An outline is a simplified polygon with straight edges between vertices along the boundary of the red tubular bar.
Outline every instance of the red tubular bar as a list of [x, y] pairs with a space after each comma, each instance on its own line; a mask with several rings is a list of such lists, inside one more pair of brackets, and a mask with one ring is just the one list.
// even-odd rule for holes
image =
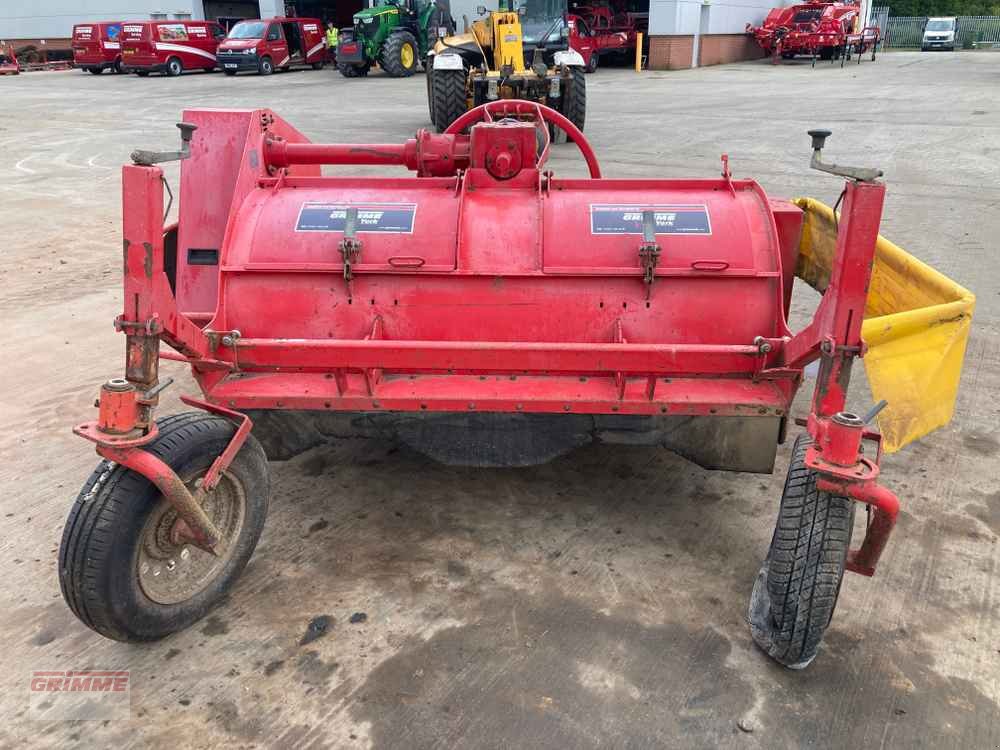
[[295, 164], [330, 165], [407, 165], [407, 144], [330, 144], [290, 143], [284, 140], [271, 139], [264, 141], [264, 154], [266, 163], [272, 167], [283, 168]]
[[97, 450], [98, 454], [143, 476], [155, 485], [176, 510], [187, 526], [198, 546], [208, 551], [213, 551], [222, 538], [219, 532], [200, 504], [192, 495], [183, 482], [171, 468], [160, 459], [145, 450], [137, 448], [116, 448], [98, 444]]
[[843, 495], [872, 507], [872, 516], [863, 541], [859, 549], [849, 551], [845, 569], [866, 576], [873, 576], [878, 562], [896, 522], [900, 506], [899, 498], [887, 488], [874, 482], [859, 483], [834, 481], [821, 476], [817, 480], [817, 488], [823, 491]]
[[753, 371], [753, 359], [761, 355], [754, 345], [617, 344], [606, 343], [441, 341], [261, 339], [245, 338], [238, 341], [238, 359], [242, 368], [294, 368], [320, 370], [378, 368], [410, 373], [449, 370], [494, 373], [521, 372], [602, 373], [655, 374], [710, 373], [715, 375], [729, 373], [747, 375]]

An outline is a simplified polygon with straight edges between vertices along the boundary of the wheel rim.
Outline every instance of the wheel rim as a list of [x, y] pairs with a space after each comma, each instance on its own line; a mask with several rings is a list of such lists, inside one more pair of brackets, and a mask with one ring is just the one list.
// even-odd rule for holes
[[177, 75], [180, 71], [180, 64], [175, 61], [170, 62], [171, 73], [172, 72]]
[[412, 45], [408, 43], [404, 43], [401, 48], [400, 55], [400, 59], [403, 66], [408, 69], [414, 66], [415, 54]]
[[[246, 512], [246, 495], [243, 487], [235, 477], [227, 473], [223, 475], [214, 491], [207, 495], [202, 507], [221, 534], [217, 557], [191, 544], [176, 541], [172, 534], [179, 519], [177, 512], [164, 498], [160, 499], [141, 531], [136, 564], [136, 572], [140, 588], [150, 600], [162, 605], [176, 604], [190, 599], [209, 586], [229, 562], [244, 524]], [[193, 494], [197, 488], [197, 480], [206, 472], [202, 471], [184, 483]]]

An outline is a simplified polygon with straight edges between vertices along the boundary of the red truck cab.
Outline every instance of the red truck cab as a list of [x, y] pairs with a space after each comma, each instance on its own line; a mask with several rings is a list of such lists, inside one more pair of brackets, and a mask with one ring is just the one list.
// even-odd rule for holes
[[[592, 15], [588, 18], [571, 13], [566, 16], [569, 29], [569, 46], [583, 57], [586, 72], [591, 73], [597, 69], [600, 57], [607, 55], [616, 55], [623, 56], [634, 53], [637, 40], [637, 27], [634, 19], [626, 18], [624, 23], [614, 23], [610, 14]], [[596, 10], [607, 10], [600, 8]]]
[[77, 24], [73, 26], [72, 42], [74, 67], [88, 71], [93, 74], [100, 74], [107, 68], [117, 73], [121, 71], [121, 34], [123, 22], [115, 21], [113, 22], [98, 22]]
[[225, 30], [216, 21], [131, 21], [122, 23], [122, 69], [146, 77], [152, 72], [164, 73], [170, 76], [178, 76], [186, 70], [204, 70], [209, 73], [216, 68], [216, 49], [225, 36]]
[[325, 37], [320, 19], [278, 17], [269, 19], [244, 20], [233, 26], [226, 38], [219, 46], [217, 53], [218, 64], [225, 74], [231, 76], [241, 71], [253, 71], [266, 76], [276, 70], [287, 70], [293, 67], [311, 66], [315, 69], [322, 69], [326, 58]]

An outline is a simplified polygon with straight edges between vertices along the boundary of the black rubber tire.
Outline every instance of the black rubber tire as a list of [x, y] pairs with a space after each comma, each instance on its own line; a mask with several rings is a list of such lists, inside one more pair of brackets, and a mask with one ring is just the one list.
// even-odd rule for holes
[[425, 72], [427, 96], [428, 110], [430, 121], [433, 125], [434, 121], [434, 99], [432, 93], [432, 88], [433, 58], [429, 58], [425, 64]]
[[89, 73], [93, 74], [94, 75], [99, 75], [103, 73], [103, 68], [93, 68], [93, 67], [87, 69]]
[[171, 57], [166, 64], [166, 72], [168, 76], [173, 77], [180, 76], [183, 72], [183, 65], [180, 59], [176, 57]]
[[586, 65], [585, 70], [586, 73], [595, 73], [599, 66], [599, 55], [596, 53], [592, 53], [590, 59]]
[[[245, 517], [231, 555], [216, 577], [192, 597], [175, 604], [163, 605], [148, 599], [139, 584], [136, 563], [143, 525], [159, 503], [166, 503], [155, 486], [141, 476], [108, 460], [102, 461], [84, 485], [71, 510], [63, 534], [59, 555], [59, 581], [64, 598], [73, 613], [87, 626], [109, 639], [125, 642], [156, 640], [191, 626], [219, 602], [247, 564], [258, 541], [268, 511], [269, 474], [264, 451], [251, 434], [226, 472], [240, 481], [246, 497]], [[190, 412], [158, 419], [159, 436], [145, 448], [181, 474], [204, 471], [229, 442], [236, 427], [226, 419], [201, 412]]]
[[322, 70], [325, 66], [325, 61], [318, 61], [320, 62], [315, 62], [311, 64], [312, 69], [315, 70]]
[[136, 75], [144, 78], [149, 76], [151, 72], [147, 71], [135, 71]]
[[231, 77], [235, 76], [237, 74], [237, 70], [225, 70], [223, 71], [226, 76]]
[[431, 81], [431, 93], [433, 101], [430, 105], [433, 115], [433, 122], [438, 132], [442, 132], [463, 114], [467, 111], [466, 84], [467, 74], [465, 70], [447, 70], [443, 69], [434, 71]]
[[570, 69], [571, 77], [569, 90], [563, 92], [562, 114], [574, 124], [580, 131], [584, 130], [586, 114], [586, 80], [583, 68], [574, 66]]
[[349, 63], [338, 63], [337, 67], [342, 76], [350, 78], [357, 77], [366, 77], [370, 70], [370, 64], [365, 64], [360, 66]]
[[852, 500], [816, 490], [816, 474], [804, 466], [805, 453], [811, 442], [809, 435], [801, 435], [794, 443], [791, 462], [782, 495], [778, 518], [767, 557], [754, 583], [748, 614], [753, 639], [768, 655], [786, 667], [800, 670], [811, 663], [832, 617], [840, 591], [852, 534], [855, 506]]
[[[413, 75], [417, 70], [419, 54], [419, 48], [413, 35], [408, 32], [393, 33], [385, 42], [380, 52], [380, 65], [387, 74], [392, 77], [408, 77]], [[410, 45], [412, 49], [412, 64], [407, 68], [402, 59], [402, 50], [406, 45]]]
[[265, 76], [271, 75], [274, 71], [273, 62], [270, 57], [264, 56], [258, 63], [258, 71], [260, 75]]

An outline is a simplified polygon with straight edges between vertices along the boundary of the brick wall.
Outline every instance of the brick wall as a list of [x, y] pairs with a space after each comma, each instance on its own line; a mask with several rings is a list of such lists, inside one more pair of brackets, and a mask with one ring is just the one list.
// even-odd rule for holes
[[729, 63], [762, 58], [764, 53], [749, 34], [716, 34], [702, 36], [699, 53], [699, 65], [704, 66]]
[[667, 70], [686, 69], [691, 67], [694, 37], [689, 35], [673, 35], [669, 36], [650, 36], [647, 62], [647, 68], [651, 70]]
[[[700, 41], [699, 65], [705, 66], [763, 58], [763, 53], [750, 35], [741, 34], [715, 34], [703, 36]], [[694, 37], [690, 35], [671, 35], [667, 36], [651, 36], [649, 40], [647, 67], [651, 70], [666, 70], [687, 69], [691, 67]]]

